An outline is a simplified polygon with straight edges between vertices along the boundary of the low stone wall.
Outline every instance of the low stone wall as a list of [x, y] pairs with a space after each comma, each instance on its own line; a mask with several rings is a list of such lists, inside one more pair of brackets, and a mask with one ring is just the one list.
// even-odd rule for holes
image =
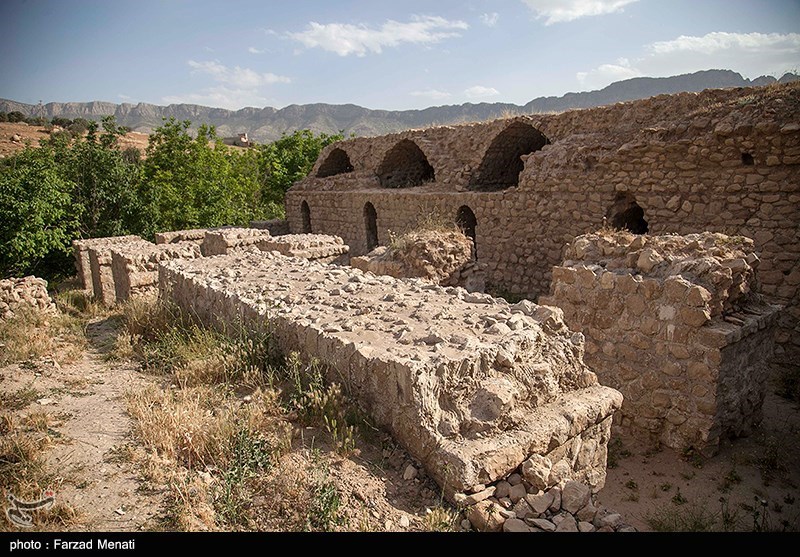
[[201, 248], [204, 256], [224, 255], [235, 249], [254, 245], [260, 241], [271, 237], [269, 230], [263, 230], [247, 228], [227, 228], [215, 230], [206, 230]]
[[29, 307], [43, 311], [55, 311], [56, 307], [49, 295], [47, 289], [47, 283], [44, 279], [33, 276], [28, 276], [23, 278], [13, 278], [0, 280], [0, 318], [7, 319], [14, 317], [16, 311], [21, 307]]
[[765, 304], [755, 292], [758, 262], [751, 239], [708, 233], [679, 236], [637, 236], [626, 232], [602, 233], [580, 236], [567, 246], [563, 265], [554, 268], [551, 296], [542, 297], [539, 302], [560, 307], [570, 328], [586, 335], [586, 361], [603, 382], [620, 390], [625, 396], [620, 425], [643, 438], [680, 450], [690, 447], [709, 453], [715, 453], [721, 437], [741, 435], [760, 422], [769, 359], [773, 350], [778, 307]]
[[339, 236], [315, 234], [295, 234], [276, 237], [268, 237], [260, 240], [255, 244], [261, 251], [274, 251], [286, 256], [315, 260], [325, 263], [346, 263], [349, 248]]
[[77, 240], [72, 241], [73, 252], [75, 259], [78, 279], [82, 289], [87, 290], [93, 290], [92, 273], [89, 255], [89, 249], [93, 247], [101, 247], [122, 242], [137, 240], [143, 240], [139, 236], [129, 235], [106, 238], [97, 238]]
[[350, 264], [356, 268], [378, 274], [391, 276], [397, 278], [422, 278], [443, 286], [460, 286], [471, 292], [483, 292], [485, 288], [485, 265], [475, 260], [473, 241], [457, 230], [421, 230], [407, 233], [401, 236], [389, 247], [383, 246], [378, 247], [366, 255], [351, 258]]
[[[502, 300], [456, 288], [445, 288], [417, 280], [400, 280], [296, 258], [289, 258], [251, 248], [220, 257], [162, 263], [158, 269], [161, 293], [212, 326], [223, 328], [239, 322], [251, 328], [268, 326], [282, 351], [297, 351], [305, 360], [316, 358], [323, 363], [331, 380], [343, 383], [365, 411], [397, 438], [426, 468], [450, 499], [473, 486], [494, 482], [510, 474], [534, 454], [558, 463], [562, 474], [576, 477], [598, 490], [605, 482], [605, 454], [611, 415], [623, 402], [618, 391], [602, 386], [583, 362], [583, 335], [568, 331], [558, 309], [541, 307], [526, 301], [511, 307]], [[549, 472], [541, 487], [550, 482]]]
[[206, 233], [209, 231], [219, 230], [216, 228], [206, 228], [204, 229], [197, 229], [173, 231], [163, 232], [155, 234], [155, 243], [161, 245], [191, 241], [196, 242], [199, 244], [203, 242]]
[[132, 246], [149, 246], [153, 244], [144, 240], [137, 236], [120, 237], [100, 239], [91, 245], [88, 250], [94, 298], [104, 304], [110, 306], [116, 302], [116, 291], [113, 275], [111, 249]]
[[278, 236], [290, 234], [290, 229], [288, 220], [284, 219], [271, 219], [273, 220], [261, 221], [252, 221], [250, 225], [251, 228], [268, 230], [272, 236]]
[[123, 302], [135, 296], [141, 296], [156, 292], [158, 283], [158, 266], [160, 262], [176, 259], [195, 259], [202, 256], [199, 244], [192, 241], [162, 244], [138, 243], [132, 243], [111, 249], [112, 271], [116, 302]]

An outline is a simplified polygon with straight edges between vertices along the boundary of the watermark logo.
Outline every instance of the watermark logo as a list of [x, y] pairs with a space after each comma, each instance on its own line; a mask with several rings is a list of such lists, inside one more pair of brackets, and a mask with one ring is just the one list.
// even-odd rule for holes
[[7, 497], [10, 505], [6, 509], [6, 516], [11, 523], [22, 528], [29, 528], [33, 526], [33, 518], [31, 514], [32, 511], [51, 508], [54, 504], [55, 500], [55, 493], [51, 490], [45, 490], [40, 499], [32, 501], [24, 501], [9, 493]]

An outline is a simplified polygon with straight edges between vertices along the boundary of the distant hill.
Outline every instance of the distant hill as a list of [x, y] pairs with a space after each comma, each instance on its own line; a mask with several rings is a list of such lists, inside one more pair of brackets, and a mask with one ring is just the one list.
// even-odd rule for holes
[[543, 112], [557, 112], [577, 108], [586, 108], [680, 92], [697, 92], [711, 88], [744, 87], [766, 85], [800, 80], [800, 76], [788, 73], [778, 80], [768, 75], [750, 80], [731, 70], [707, 70], [684, 75], [662, 78], [641, 77], [616, 82], [598, 91], [566, 94], [560, 97], [539, 97], [522, 106], [505, 103], [487, 103], [440, 106], [417, 110], [392, 111], [372, 110], [351, 104], [341, 105], [319, 104], [291, 105], [279, 110], [271, 107], [259, 108], [249, 107], [234, 111], [189, 104], [163, 106], [141, 103], [135, 105], [127, 103], [119, 104], [98, 101], [88, 102], [48, 103], [41, 106], [20, 103], [9, 100], [0, 100], [0, 111], [18, 111], [30, 115], [73, 118], [79, 117], [98, 120], [103, 116], [114, 115], [118, 123], [147, 134], [162, 123], [162, 118], [174, 116], [177, 120], [191, 120], [194, 126], [205, 123], [216, 126], [219, 136], [232, 136], [240, 132], [247, 132], [251, 138], [261, 142], [275, 140], [282, 134], [304, 129], [332, 134], [342, 130], [348, 135], [374, 136], [413, 128], [487, 120], [510, 114], [527, 114]]

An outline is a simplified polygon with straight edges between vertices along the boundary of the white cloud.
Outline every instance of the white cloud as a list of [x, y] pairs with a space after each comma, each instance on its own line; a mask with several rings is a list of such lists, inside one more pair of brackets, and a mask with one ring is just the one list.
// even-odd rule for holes
[[167, 96], [162, 98], [163, 102], [171, 104], [180, 104], [185, 103], [224, 108], [232, 110], [236, 110], [248, 106], [262, 107], [271, 104], [275, 104], [275, 101], [267, 98], [258, 93], [257, 91], [249, 89], [233, 89], [223, 85], [205, 89], [199, 93], [193, 93], [182, 95], [177, 95]]
[[465, 90], [464, 93], [467, 97], [471, 99], [475, 99], [491, 97], [499, 95], [500, 93], [497, 89], [490, 87], [476, 85]]
[[264, 106], [275, 101], [264, 96], [260, 89], [266, 86], [281, 83], [291, 83], [291, 78], [270, 73], [260, 73], [248, 68], [237, 66], [232, 68], [224, 65], [217, 61], [205, 61], [199, 62], [189, 59], [188, 64], [192, 69], [192, 74], [200, 74], [208, 76], [219, 84], [208, 87], [198, 92], [163, 97], [163, 101], [169, 103], [184, 103], [197, 104], [225, 108], [233, 110], [248, 106]]
[[258, 49], [252, 46], [251, 45], [248, 49], [248, 52], [252, 54], [262, 54], [266, 51]]
[[633, 60], [621, 59], [613, 64], [604, 64], [586, 72], [579, 72], [576, 77], [583, 87], [593, 89], [601, 88], [614, 81], [644, 75], [656, 77], [684, 74], [709, 69], [730, 69], [752, 79], [764, 75], [781, 75], [800, 66], [800, 33], [779, 34], [712, 32], [702, 36], [680, 36], [673, 40], [656, 42], [645, 46], [641, 55]]
[[188, 63], [193, 69], [193, 73], [205, 74], [211, 76], [215, 81], [222, 82], [242, 88], [253, 88], [278, 83], [290, 83], [291, 79], [289, 77], [277, 75], [272, 73], [259, 73], [251, 69], [238, 66], [230, 68], [216, 61], [211, 61], [197, 62], [191, 59]]
[[495, 27], [499, 20], [499, 15], [496, 11], [491, 13], [485, 13], [480, 16], [480, 18], [484, 25], [491, 27]]
[[536, 12], [538, 19], [545, 18], [545, 25], [562, 22], [569, 22], [580, 18], [614, 13], [620, 11], [627, 5], [639, 0], [522, 0], [528, 7]]
[[416, 91], [411, 91], [410, 96], [428, 98], [434, 100], [442, 100], [450, 97], [452, 95], [447, 92], [434, 89], [428, 89], [430, 90]]
[[132, 97], [129, 96], [124, 94], [118, 94], [118, 98], [119, 98], [124, 101], [127, 102], [132, 100]]
[[445, 39], [460, 36], [459, 31], [469, 29], [468, 24], [458, 20], [452, 21], [436, 16], [412, 16], [411, 21], [405, 23], [389, 20], [378, 28], [372, 28], [365, 25], [343, 24], [338, 23], [322, 24], [311, 22], [305, 31], [287, 34], [289, 37], [301, 43], [307, 48], [318, 47], [342, 56], [354, 54], [360, 57], [365, 56], [368, 52], [381, 53], [384, 47], [394, 47], [403, 43], [424, 44], [437, 43]]
[[594, 89], [599, 89], [613, 82], [641, 76], [642, 74], [638, 69], [631, 67], [629, 60], [624, 58], [619, 58], [615, 64], [603, 64], [588, 72], [577, 72], [577, 78], [583, 88]]

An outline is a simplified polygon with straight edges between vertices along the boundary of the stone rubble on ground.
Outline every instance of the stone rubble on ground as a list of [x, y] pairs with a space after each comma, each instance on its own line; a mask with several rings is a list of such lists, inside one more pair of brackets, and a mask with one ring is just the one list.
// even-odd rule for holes
[[54, 303], [47, 292], [47, 281], [41, 278], [33, 276], [27, 276], [22, 278], [12, 278], [0, 280], [0, 319], [11, 319], [20, 308], [25, 307], [47, 312], [53, 312], [57, 311]]

